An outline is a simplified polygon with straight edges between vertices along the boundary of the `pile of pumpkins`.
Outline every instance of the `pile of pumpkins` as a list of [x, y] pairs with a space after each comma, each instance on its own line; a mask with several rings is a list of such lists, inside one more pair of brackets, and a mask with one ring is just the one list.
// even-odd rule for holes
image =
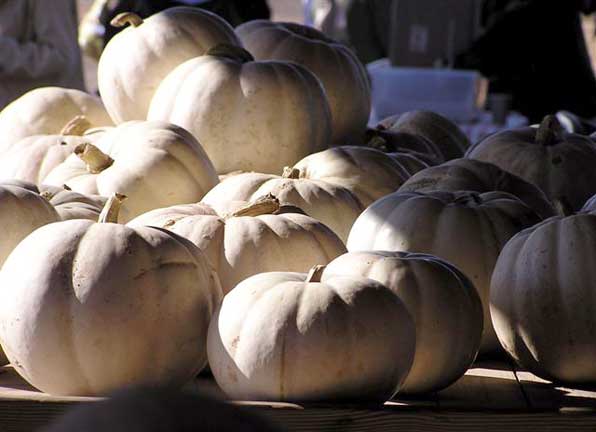
[[520, 365], [545, 378], [572, 384], [596, 382], [596, 304], [591, 275], [596, 249], [596, 181], [596, 145], [591, 138], [565, 131], [554, 116], [547, 116], [540, 125], [497, 133], [472, 146], [455, 124], [432, 112], [416, 111], [389, 118], [369, 129], [370, 91], [366, 70], [349, 49], [305, 25], [254, 21], [234, 29], [212, 13], [179, 6], [143, 20], [130, 12], [117, 16], [112, 25], [127, 27], [109, 42], [99, 62], [98, 79], [102, 100], [77, 90], [41, 87], [22, 96], [0, 112], [0, 265], [0, 342], [9, 362], [32, 386], [55, 395], [100, 395], [131, 384], [181, 386], [208, 365], [220, 387], [233, 399], [281, 401], [385, 402], [397, 393], [420, 394], [439, 391], [459, 379], [479, 355], [508, 352]]

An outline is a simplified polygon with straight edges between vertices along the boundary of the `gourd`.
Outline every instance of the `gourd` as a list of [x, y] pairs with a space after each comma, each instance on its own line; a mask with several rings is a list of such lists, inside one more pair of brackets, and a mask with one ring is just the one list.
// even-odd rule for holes
[[413, 321], [405, 306], [388, 288], [370, 279], [351, 277], [320, 277], [321, 269], [315, 268], [309, 273], [274, 272], [258, 274], [241, 282], [228, 294], [211, 322], [208, 335], [208, 356], [211, 369], [218, 384], [230, 398], [244, 400], [290, 401], [314, 402], [329, 401], [337, 402], [360, 401], [383, 403], [397, 392], [411, 367], [415, 346], [415, 331]]
[[494, 329], [503, 347], [522, 367], [547, 380], [572, 384], [593, 384], [596, 380], [596, 299], [594, 295], [594, 260], [596, 256], [596, 216], [589, 214], [582, 214], [565, 217], [555, 217], [517, 234], [506, 244], [496, 264], [491, 282], [490, 306]]
[[206, 338], [209, 321], [222, 296], [217, 277], [202, 252], [190, 242], [166, 230], [148, 227], [134, 229], [116, 224], [118, 208], [122, 196], [115, 194], [107, 203], [98, 223], [86, 220], [74, 220], [50, 224], [35, 231], [21, 242], [7, 259], [0, 275], [0, 342], [16, 371], [32, 385], [44, 392], [56, 395], [97, 396], [128, 385], [181, 386], [206, 365]]
[[153, 226], [167, 229], [189, 240], [205, 252], [219, 275], [224, 293], [228, 292], [237, 284], [248, 277], [258, 273], [272, 271], [306, 271], [318, 262], [326, 263], [345, 252], [345, 245], [331, 230], [317, 220], [280, 205], [279, 201], [273, 196], [266, 196], [252, 203], [241, 202], [225, 203], [227, 209], [221, 208], [216, 209], [204, 204], [194, 204], [180, 205], [151, 211], [134, 219], [127, 224], [132, 227]]
[[278, 60], [295, 62], [304, 66], [314, 73], [321, 82], [328, 97], [332, 121], [332, 142], [336, 145], [352, 144], [365, 131], [371, 108], [370, 86], [365, 67], [348, 47], [335, 41], [316, 29], [295, 23], [283, 22], [272, 22], [268, 20], [254, 20], [238, 26], [236, 31], [245, 48], [258, 60]]
[[308, 156], [293, 166], [294, 174], [300, 179], [321, 180], [342, 186], [351, 191], [365, 207], [383, 196], [396, 191], [410, 176], [408, 170], [393, 157], [375, 149], [356, 146], [340, 146], [325, 150]]
[[538, 128], [530, 127], [504, 131], [490, 136], [468, 150], [466, 157], [492, 163], [507, 171], [516, 175], [540, 188], [553, 203], [564, 201], [575, 210], [579, 210], [588, 198], [596, 193], [596, 172], [593, 168], [596, 164], [596, 147], [589, 137], [565, 132], [555, 116], [546, 116]]
[[92, 144], [82, 144], [76, 147], [74, 153], [61, 164], [54, 168], [43, 181], [44, 184], [57, 186], [68, 185], [73, 191], [88, 195], [108, 196], [119, 191], [129, 197], [123, 204], [120, 216], [120, 222], [124, 223], [149, 210], [166, 206], [197, 201], [219, 181], [210, 160], [196, 140], [186, 130], [171, 124], [156, 121], [150, 122], [134, 121], [122, 124], [104, 134]]
[[168, 121], [183, 127], [192, 133], [205, 149], [219, 175], [239, 170], [274, 174], [309, 154], [329, 148], [331, 136], [331, 119], [326, 95], [318, 79], [308, 69], [295, 63], [278, 61], [255, 61], [248, 51], [229, 45], [220, 45], [209, 50], [206, 55], [189, 60], [176, 68], [163, 80], [153, 97], [148, 115], [148, 119]]
[[419, 394], [439, 391], [461, 378], [473, 362], [479, 349], [483, 327], [483, 314], [482, 303], [471, 282], [456, 268], [447, 262], [431, 255], [402, 252], [370, 251], [366, 252], [351, 252], [340, 256], [326, 266], [325, 275], [364, 277], [378, 281], [389, 288], [402, 300], [413, 319], [416, 327], [416, 348], [412, 367], [399, 392], [403, 393]]
[[114, 36], [106, 46], [100, 58], [98, 66], [98, 87], [110, 116], [116, 124], [134, 120], [146, 120], [151, 98], [162, 80], [175, 68], [187, 60], [202, 55], [210, 48], [220, 43], [240, 44], [230, 25], [215, 14], [197, 8], [185, 7], [176, 7], [164, 10], [144, 20], [133, 13], [128, 12], [116, 16], [112, 22], [112, 26], [121, 27], [129, 26]]
[[215, 207], [222, 206], [231, 201], [252, 201], [272, 193], [283, 205], [292, 205], [301, 209], [310, 216], [322, 222], [330, 228], [345, 242], [354, 221], [365, 208], [358, 198], [346, 188], [339, 185], [322, 180], [315, 180], [300, 178], [300, 171], [296, 169], [286, 168], [281, 176], [256, 173], [244, 173], [228, 177], [206, 194], [202, 202]]
[[64, 126], [76, 116], [83, 115], [89, 121], [90, 127], [111, 126], [112, 122], [100, 99], [96, 97], [79, 90], [54, 87], [41, 87], [28, 92], [5, 107], [0, 113], [0, 155], [23, 138], [34, 135], [50, 135], [60, 133]]
[[490, 320], [489, 301], [490, 278], [501, 249], [510, 238], [523, 229], [540, 222], [540, 217], [528, 206], [513, 195], [501, 192], [476, 193], [462, 191], [454, 193], [444, 192], [415, 193], [411, 192], [397, 192], [380, 199], [367, 208], [354, 223], [347, 242], [349, 252], [378, 250], [391, 251], [406, 251], [432, 254], [449, 262], [461, 270], [474, 285], [482, 301], [484, 313], [484, 325], [480, 353], [484, 354], [498, 350], [500, 346]]
[[543, 218], [552, 217], [556, 211], [543, 192], [539, 188], [517, 176], [506, 171], [493, 164], [472, 159], [461, 158], [452, 160], [436, 166], [425, 169], [409, 178], [398, 190], [405, 192], [419, 192], [442, 191], [455, 192], [461, 190], [475, 191], [481, 193], [493, 191], [503, 191], [516, 196], [532, 208]]

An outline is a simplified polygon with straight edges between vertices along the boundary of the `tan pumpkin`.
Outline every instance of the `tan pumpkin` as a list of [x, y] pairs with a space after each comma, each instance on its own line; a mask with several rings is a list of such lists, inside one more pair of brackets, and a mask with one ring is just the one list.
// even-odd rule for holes
[[351, 277], [324, 277], [321, 281], [318, 269], [309, 273], [274, 272], [258, 274], [242, 282], [227, 295], [210, 325], [208, 337], [208, 356], [212, 371], [218, 384], [230, 398], [244, 400], [289, 401], [315, 402], [328, 401], [334, 402], [361, 401], [383, 403], [397, 392], [411, 367], [415, 345], [415, 331], [412, 319], [402, 302], [388, 288], [370, 279]]
[[0, 180], [16, 179], [40, 184], [50, 171], [71, 155], [77, 145], [93, 141], [102, 135], [98, 133], [84, 137], [85, 131], [91, 126], [84, 116], [78, 116], [73, 119], [56, 135], [35, 135], [24, 138], [17, 142], [5, 152], [0, 154]]
[[500, 347], [490, 320], [488, 297], [492, 271], [501, 250], [507, 241], [518, 232], [540, 221], [539, 215], [513, 195], [501, 192], [492, 192], [481, 194], [470, 192], [431, 192], [426, 194], [405, 192], [397, 192], [380, 199], [367, 208], [355, 222], [348, 239], [347, 245], [349, 252], [380, 250], [428, 253], [444, 259], [458, 267], [473, 283], [482, 301], [484, 313], [484, 328], [480, 353], [487, 353], [496, 350]]
[[148, 227], [134, 229], [109, 222], [116, 220], [117, 206], [113, 205], [121, 197], [115, 196], [109, 202], [100, 220], [105, 223], [77, 220], [56, 223], [38, 229], [20, 243], [7, 260], [0, 274], [0, 341], [17, 372], [35, 387], [50, 394], [87, 396], [102, 395], [114, 389], [136, 384], [171, 386], [183, 385], [206, 365], [206, 338], [209, 321], [222, 296], [217, 277], [201, 251], [188, 241], [166, 230]]
[[552, 217], [555, 213], [554, 207], [539, 188], [517, 176], [509, 173], [492, 164], [472, 159], [461, 158], [452, 160], [424, 170], [409, 178], [398, 190], [405, 192], [419, 192], [442, 191], [454, 192], [464, 190], [479, 192], [502, 191], [516, 196], [532, 208], [543, 218]]
[[493, 324], [502, 346], [522, 367], [545, 379], [574, 385], [581, 384], [594, 384], [596, 379], [596, 299], [594, 292], [596, 249], [596, 215], [582, 214], [568, 217], [555, 217], [519, 233], [506, 244], [496, 264], [491, 283], [490, 305]]
[[416, 327], [416, 348], [412, 367], [400, 390], [401, 393], [419, 394], [438, 391], [448, 386], [464, 375], [473, 362], [479, 349], [483, 326], [483, 314], [482, 303], [471, 282], [457, 269], [449, 263], [431, 255], [396, 252], [372, 251], [368, 252], [353, 252], [342, 255], [329, 263], [324, 271], [324, 275], [363, 277], [375, 280], [388, 287], [402, 300], [413, 319]]
[[348, 47], [335, 41], [316, 29], [295, 23], [285, 22], [272, 22], [268, 20], [255, 20], [237, 26], [236, 31], [245, 48], [258, 60], [278, 60], [295, 62], [304, 66], [314, 73], [321, 82], [328, 97], [332, 120], [332, 140], [335, 145], [343, 145], [355, 143], [358, 137], [365, 131], [371, 108], [370, 86], [365, 67]]
[[129, 197], [122, 207], [121, 222], [125, 222], [147, 211], [161, 207], [200, 200], [206, 192], [218, 183], [218, 178], [209, 159], [197, 141], [184, 129], [167, 123], [155, 122], [128, 122], [120, 125], [104, 134], [93, 144], [79, 145], [67, 160], [52, 170], [43, 181], [44, 184], [57, 186], [68, 185], [73, 191], [88, 195], [110, 196], [114, 192], [120, 191]]
[[565, 132], [555, 116], [546, 116], [538, 128], [530, 127], [504, 131], [487, 137], [469, 150], [466, 157], [492, 163], [509, 172], [518, 176], [540, 188], [552, 202], [569, 204], [574, 210], [579, 210], [588, 198], [596, 193], [596, 147], [590, 137]]
[[423, 170], [431, 166], [429, 163], [425, 162], [423, 158], [412, 153], [398, 151], [388, 153], [388, 155], [394, 159], [405, 168], [408, 172], [411, 177], [418, 172]]
[[408, 170], [393, 157], [382, 152], [371, 148], [355, 146], [341, 146], [325, 150], [308, 156], [297, 163], [293, 169], [298, 171], [293, 175], [301, 179], [321, 180], [348, 188], [358, 199], [365, 208], [379, 198], [395, 191], [410, 177]]
[[345, 252], [345, 245], [329, 228], [313, 218], [284, 209], [274, 197], [266, 197], [251, 204], [235, 202], [228, 213], [220, 208], [219, 213], [206, 204], [189, 204], [154, 210], [138, 217], [128, 223], [130, 227], [138, 227], [146, 225], [165, 228], [188, 239], [206, 253], [220, 277], [224, 293], [229, 292], [236, 284], [254, 274], [271, 271], [306, 271], [318, 262], [326, 263]]
[[387, 130], [382, 125], [378, 125], [374, 128], [369, 128], [363, 136], [359, 144], [360, 145], [376, 149], [388, 153], [407, 153], [421, 160], [425, 163], [431, 166], [445, 162], [446, 158], [439, 148], [425, 137], [406, 132]]
[[339, 185], [322, 180], [314, 180], [301, 178], [298, 170], [287, 168], [281, 177], [273, 175], [256, 173], [244, 173], [228, 177], [206, 194], [201, 202], [216, 207], [221, 207], [231, 201], [254, 201], [263, 196], [270, 194], [278, 198], [281, 203], [295, 206], [301, 209], [310, 216], [322, 222], [330, 228], [345, 242], [353, 222], [364, 209], [358, 198], [347, 189]]
[[168, 73], [185, 61], [203, 54], [214, 45], [221, 43], [240, 44], [230, 25], [215, 14], [197, 8], [183, 7], [175, 7], [160, 12], [144, 20], [132, 13], [119, 14], [112, 22], [113, 26], [120, 27], [129, 26], [114, 36], [106, 46], [100, 58], [98, 66], [98, 87], [108, 111], [116, 124], [128, 121], [146, 119], [151, 99], [158, 86]]
[[277, 61], [256, 62], [247, 51], [234, 46], [222, 45], [208, 51], [206, 55], [185, 62], [168, 75], [160, 85], [151, 103], [148, 119], [168, 121], [186, 128], [197, 138], [211, 159], [218, 173], [223, 174], [238, 170], [268, 173], [276, 173], [306, 156], [329, 147], [331, 134], [331, 123], [328, 103], [323, 89], [317, 78], [304, 67], [294, 63]]
[[48, 135], [59, 134], [66, 124], [77, 116], [82, 115], [87, 119], [92, 127], [107, 126], [112, 125], [112, 121], [104, 108], [100, 99], [79, 90], [54, 87], [41, 87], [28, 92], [5, 107], [0, 113], [0, 155], [23, 138], [35, 135]]

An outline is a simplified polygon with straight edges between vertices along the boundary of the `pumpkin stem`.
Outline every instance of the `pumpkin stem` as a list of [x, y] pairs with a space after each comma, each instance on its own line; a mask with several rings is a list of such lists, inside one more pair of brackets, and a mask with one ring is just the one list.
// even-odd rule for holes
[[575, 212], [573, 207], [567, 199], [566, 197], [560, 197], [557, 199], [553, 200], [553, 206], [555, 207], [556, 213], [565, 217], [572, 216]]
[[542, 121], [536, 133], [535, 139], [537, 143], [544, 146], [548, 146], [552, 145], [561, 140], [564, 130], [562, 126], [558, 120], [555, 115], [546, 115]]
[[259, 198], [246, 206], [234, 212], [227, 217], [240, 217], [245, 216], [254, 217], [267, 214], [272, 214], [276, 212], [280, 209], [280, 203], [278, 199], [274, 196], [272, 194], [268, 194]]
[[388, 152], [392, 150], [389, 147], [386, 139], [379, 135], [379, 131], [382, 131], [378, 125], [377, 130], [369, 130], [365, 133], [366, 145], [368, 147], [379, 150], [384, 152]]
[[41, 191], [40, 196], [48, 201], [50, 201], [55, 195], [55, 193], [49, 190], [46, 190], [42, 192]]
[[252, 54], [245, 49], [239, 46], [228, 44], [222, 43], [224, 44], [218, 44], [208, 50], [205, 55], [221, 57], [233, 60], [244, 64], [255, 60]]
[[107, 201], [100, 214], [98, 219], [98, 223], [118, 223], [118, 219], [121, 206], [123, 201], [127, 198], [124, 194], [114, 193]]
[[301, 172], [299, 169], [290, 167], [284, 167], [283, 171], [282, 178], [291, 179], [299, 179], [300, 177]]
[[87, 170], [93, 174], [97, 174], [101, 172], [112, 165], [114, 161], [110, 156], [104, 153], [97, 147], [88, 143], [80, 144], [74, 148], [74, 154], [86, 163]]
[[321, 282], [321, 278], [323, 273], [326, 268], [326, 265], [317, 265], [313, 267], [312, 267], [309, 272], [307, 276], [306, 281], [308, 283], [316, 283]]
[[86, 131], [92, 126], [91, 124], [84, 115], [78, 115], [69, 121], [61, 130], [59, 134], [67, 136], [83, 136]]
[[124, 27], [128, 24], [134, 27], [138, 27], [144, 22], [142, 18], [138, 15], [132, 12], [124, 12], [115, 16], [110, 22], [111, 26], [119, 28]]

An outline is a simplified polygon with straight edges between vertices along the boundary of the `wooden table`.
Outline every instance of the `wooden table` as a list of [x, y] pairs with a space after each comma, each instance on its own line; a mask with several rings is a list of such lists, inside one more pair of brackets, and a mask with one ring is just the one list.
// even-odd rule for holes
[[[302, 405], [260, 402], [231, 402], [257, 411], [281, 425], [288, 431], [449, 431], [479, 431], [483, 432], [502, 431], [596, 431], [596, 389], [573, 389], [554, 385], [527, 372], [518, 370], [506, 362], [485, 361], [476, 363], [462, 379], [443, 391], [423, 397], [409, 398], [399, 396], [382, 407], [323, 405]], [[44, 425], [76, 404], [95, 401], [97, 398], [55, 397], [41, 393], [30, 386], [9, 367], [4, 367], [0, 373], [0, 432], [31, 431]], [[223, 395], [212, 379], [199, 378], [188, 385], [191, 391], [200, 391], [224, 399]]]

